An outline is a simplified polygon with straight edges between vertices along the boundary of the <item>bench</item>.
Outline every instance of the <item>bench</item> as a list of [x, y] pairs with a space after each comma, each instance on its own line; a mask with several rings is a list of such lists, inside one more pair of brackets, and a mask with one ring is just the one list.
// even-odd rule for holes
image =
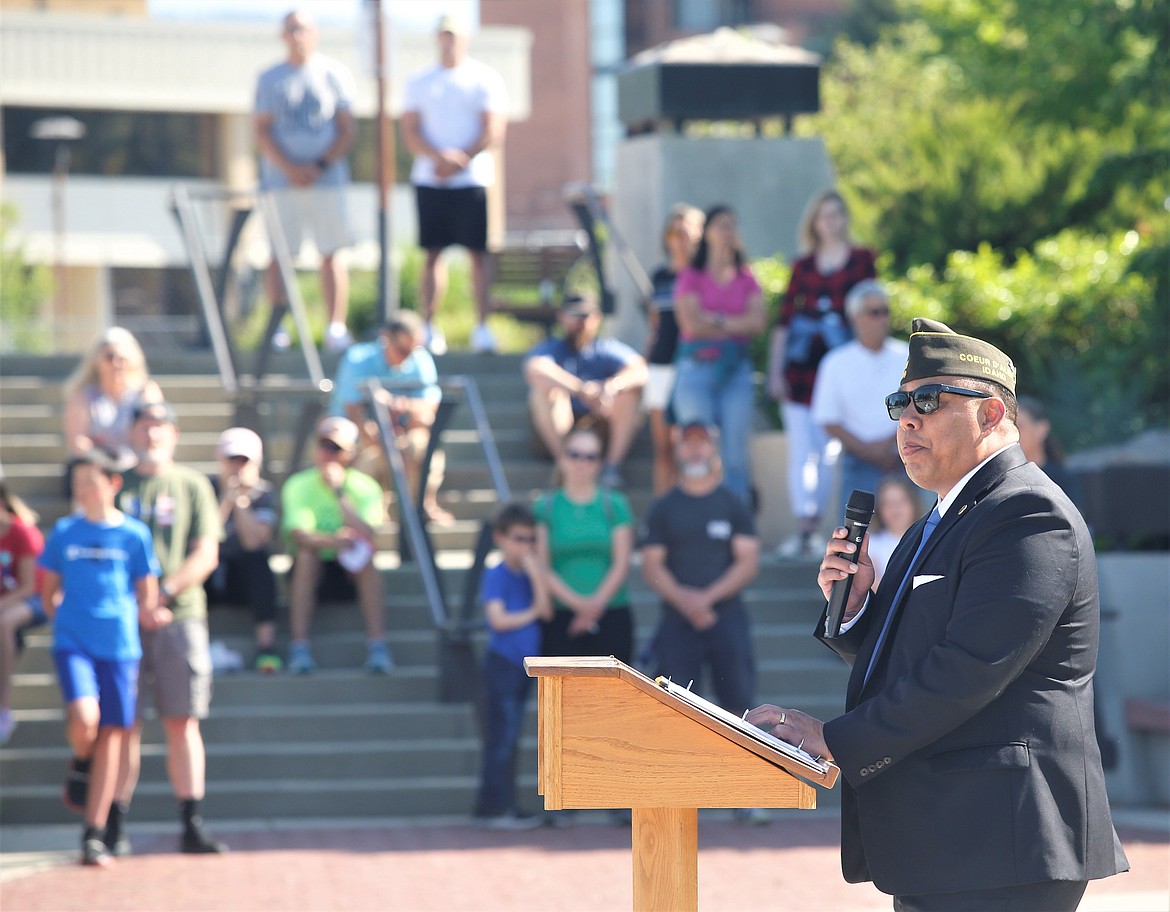
[[1170, 804], [1170, 721], [1170, 699], [1129, 698], [1124, 703], [1125, 724], [1131, 734], [1130, 747], [1136, 787], [1144, 802], [1161, 805]]
[[1125, 716], [1127, 728], [1134, 732], [1155, 734], [1170, 735], [1170, 701], [1145, 699], [1141, 698], [1130, 698], [1125, 701]]
[[548, 336], [557, 322], [558, 306], [564, 294], [567, 279], [575, 279], [586, 252], [582, 246], [561, 241], [557, 243], [535, 243], [506, 247], [495, 255], [493, 265], [493, 280], [489, 295], [490, 312], [507, 315], [519, 321], [538, 324]]

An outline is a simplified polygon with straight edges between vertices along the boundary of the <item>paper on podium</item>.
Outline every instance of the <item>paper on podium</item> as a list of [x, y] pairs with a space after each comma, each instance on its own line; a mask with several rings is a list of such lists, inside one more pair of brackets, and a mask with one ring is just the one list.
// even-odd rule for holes
[[828, 761], [814, 757], [796, 746], [782, 740], [726, 710], [722, 707], [674, 683], [667, 678], [660, 676], [655, 679], [655, 683], [664, 690], [705, 713], [734, 728], [741, 733], [780, 752], [806, 769], [823, 776], [829, 773], [832, 767]]

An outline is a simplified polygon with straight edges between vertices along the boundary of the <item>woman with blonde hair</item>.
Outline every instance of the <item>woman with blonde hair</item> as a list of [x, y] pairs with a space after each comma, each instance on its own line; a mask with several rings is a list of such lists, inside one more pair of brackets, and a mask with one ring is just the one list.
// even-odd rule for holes
[[799, 523], [799, 533], [780, 547], [785, 556], [812, 556], [812, 536], [818, 527], [827, 492], [828, 472], [823, 469], [828, 438], [811, 417], [812, 392], [821, 360], [829, 350], [852, 339], [852, 333], [844, 310], [847, 293], [862, 280], [876, 278], [875, 256], [872, 250], [854, 245], [850, 232], [849, 210], [840, 194], [831, 188], [814, 195], [805, 210], [798, 233], [803, 255], [796, 260], [769, 348], [768, 393], [779, 402], [788, 448], [788, 489], [793, 512]]
[[[80, 457], [96, 446], [120, 455], [129, 449], [129, 435], [134, 407], [139, 401], [161, 401], [163, 397], [159, 386], [150, 378], [143, 350], [133, 334], [121, 327], [112, 327], [103, 333], [65, 385], [64, 435], [69, 459]], [[67, 472], [65, 476], [67, 495], [69, 478]]]

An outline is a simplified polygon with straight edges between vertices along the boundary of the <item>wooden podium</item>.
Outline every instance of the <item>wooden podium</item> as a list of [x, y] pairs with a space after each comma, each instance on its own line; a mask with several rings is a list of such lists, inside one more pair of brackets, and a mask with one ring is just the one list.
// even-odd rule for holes
[[525, 660], [526, 673], [538, 679], [538, 788], [547, 809], [582, 808], [632, 808], [633, 906], [635, 910], [697, 910], [697, 808], [757, 807], [813, 809], [817, 803], [812, 781], [827, 788], [834, 785], [840, 771], [830, 763], [822, 774], [668, 692], [649, 678], [613, 657], [530, 657]]

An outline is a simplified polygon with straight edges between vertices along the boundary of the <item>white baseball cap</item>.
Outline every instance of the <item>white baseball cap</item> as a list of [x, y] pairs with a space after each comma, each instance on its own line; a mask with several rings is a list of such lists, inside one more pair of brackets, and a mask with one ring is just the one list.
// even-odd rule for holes
[[263, 446], [261, 438], [252, 430], [242, 427], [234, 427], [226, 430], [220, 435], [216, 448], [217, 456], [227, 458], [242, 456], [253, 462], [260, 463], [263, 459]]

